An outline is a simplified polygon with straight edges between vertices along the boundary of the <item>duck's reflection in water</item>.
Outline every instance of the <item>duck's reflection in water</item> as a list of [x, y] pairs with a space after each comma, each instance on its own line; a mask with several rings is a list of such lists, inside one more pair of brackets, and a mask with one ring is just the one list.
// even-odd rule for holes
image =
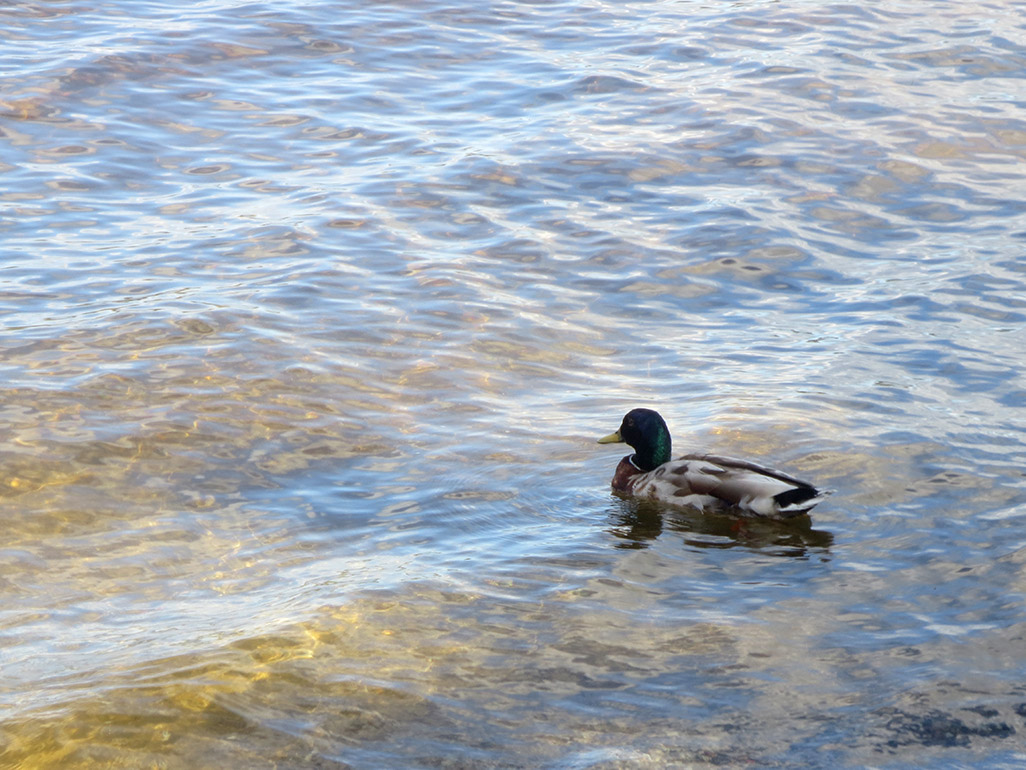
[[630, 549], [646, 548], [665, 532], [680, 533], [684, 544], [704, 548], [726, 548], [743, 547], [785, 557], [805, 557], [812, 551], [826, 551], [833, 544], [833, 536], [829, 531], [814, 529], [809, 515], [783, 521], [734, 515], [711, 514], [634, 499], [616, 501], [610, 515], [612, 525], [608, 531], [616, 537], [615, 547]]

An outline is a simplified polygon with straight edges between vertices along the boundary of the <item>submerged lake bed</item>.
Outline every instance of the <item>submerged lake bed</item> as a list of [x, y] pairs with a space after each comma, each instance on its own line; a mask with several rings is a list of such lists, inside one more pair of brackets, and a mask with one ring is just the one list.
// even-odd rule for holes
[[[1026, 119], [1026, 18], [1015, 4], [885, 4], [632, 2], [619, 5], [211, 2], [172, 8], [137, 2], [12, 4], [0, 10], [6, 78], [0, 88], [0, 306], [3, 310], [0, 489], [6, 528], [0, 551], [0, 767], [519, 768], [1021, 766], [1026, 759], [1026, 333]], [[626, 447], [595, 444], [639, 405], [666, 417], [677, 453], [701, 449], [762, 462], [836, 491], [804, 521], [767, 522], [617, 498], [608, 483]]]

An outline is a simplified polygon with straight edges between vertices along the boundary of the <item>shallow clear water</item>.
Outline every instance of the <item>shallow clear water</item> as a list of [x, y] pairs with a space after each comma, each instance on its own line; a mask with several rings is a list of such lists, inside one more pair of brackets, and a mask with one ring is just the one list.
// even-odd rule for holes
[[[870, 7], [824, 3], [306, 3], [69, 3], [15, 3], [0, 8], [0, 307], [3, 311], [0, 590], [0, 765], [7, 767], [392, 767], [949, 766], [1018, 767], [1026, 758], [1026, 381], [1026, 186], [1026, 18], [1014, 3], [887, 2]], [[680, 449], [705, 448], [771, 463], [838, 491], [805, 526], [750, 522], [620, 501], [607, 488], [620, 452], [594, 443], [639, 404], [661, 410]]]

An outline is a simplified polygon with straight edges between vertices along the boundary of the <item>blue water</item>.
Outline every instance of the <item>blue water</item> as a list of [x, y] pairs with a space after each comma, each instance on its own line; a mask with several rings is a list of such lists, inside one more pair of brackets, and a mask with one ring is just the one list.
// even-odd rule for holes
[[[316, 767], [631, 768], [687, 766], [1019, 767], [1026, 759], [1025, 480], [1026, 172], [1026, 18], [1015, 4], [637, 3], [229, 3], [69, 3], [0, 8], [0, 307], [3, 311], [0, 488], [6, 534], [0, 544], [0, 759], [2, 767]], [[772, 464], [837, 492], [801, 527], [620, 501], [607, 486], [623, 448], [595, 445], [634, 406], [656, 407], [668, 420], [677, 451], [703, 448]]]

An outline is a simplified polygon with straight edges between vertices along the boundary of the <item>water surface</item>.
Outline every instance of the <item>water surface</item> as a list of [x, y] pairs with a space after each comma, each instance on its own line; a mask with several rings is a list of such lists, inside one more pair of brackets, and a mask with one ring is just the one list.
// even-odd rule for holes
[[[12, 3], [0, 10], [0, 307], [3, 311], [0, 598], [0, 765], [14, 767], [308, 767], [628, 768], [688, 766], [1020, 766], [1026, 759], [1026, 449], [1025, 121], [1026, 21], [1015, 3], [886, 2], [867, 8], [831, 3], [361, 3], [205, 2], [179, 7], [121, 0], [96, 7], [73, 0], [61, 4]], [[838, 491], [804, 526], [749, 522], [621, 501], [607, 487], [620, 452], [593, 443], [640, 404], [661, 410], [680, 450], [699, 447], [771, 463]]]

